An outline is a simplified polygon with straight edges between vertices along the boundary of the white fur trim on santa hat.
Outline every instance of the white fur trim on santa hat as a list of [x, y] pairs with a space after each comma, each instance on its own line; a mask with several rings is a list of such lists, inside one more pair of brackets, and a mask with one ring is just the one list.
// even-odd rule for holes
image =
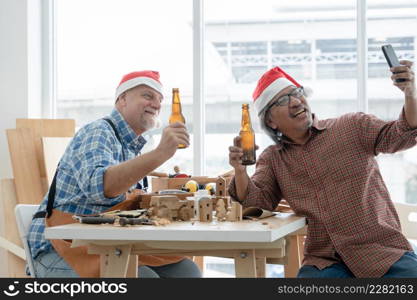
[[254, 102], [257, 113], [259, 115], [265, 107], [269, 104], [270, 100], [272, 100], [275, 95], [285, 88], [289, 86], [293, 86], [295, 85], [291, 81], [286, 78], [282, 77], [280, 77], [271, 83], [261, 94]]
[[304, 93], [305, 97], [310, 98], [313, 94], [313, 89], [309, 87], [303, 87], [304, 91]]
[[115, 97], [117, 101], [117, 99], [122, 93], [132, 88], [142, 84], [146, 85], [154, 89], [160, 93], [163, 94], [163, 92], [162, 85], [157, 81], [149, 77], [138, 77], [131, 79], [124, 82], [117, 87]]

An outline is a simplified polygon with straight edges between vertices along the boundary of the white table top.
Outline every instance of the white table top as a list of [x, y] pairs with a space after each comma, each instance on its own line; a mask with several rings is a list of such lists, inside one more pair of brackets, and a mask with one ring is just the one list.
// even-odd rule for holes
[[140, 241], [195, 241], [218, 242], [272, 242], [296, 231], [302, 228], [306, 225], [306, 218], [297, 216], [292, 213], [279, 213], [275, 216], [256, 221], [248, 220], [244, 220], [240, 222], [201, 222], [197, 221], [177, 222], [162, 226], [154, 226], [146, 225], [121, 227], [108, 224], [96, 225], [77, 223], [45, 228], [45, 236], [48, 239], [98, 240], [122, 240], [127, 241], [131, 240]]

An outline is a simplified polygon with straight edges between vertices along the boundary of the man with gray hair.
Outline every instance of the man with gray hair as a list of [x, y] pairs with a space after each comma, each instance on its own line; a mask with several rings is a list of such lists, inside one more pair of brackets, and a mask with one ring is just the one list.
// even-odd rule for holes
[[[405, 103], [398, 120], [386, 122], [372, 115], [359, 112], [346, 114], [336, 118], [320, 120], [311, 112], [303, 87], [278, 66], [268, 71], [260, 78], [253, 96], [255, 105], [262, 127], [275, 143], [264, 150], [258, 159], [254, 175], [250, 178], [241, 162], [242, 152], [239, 136], [234, 139], [234, 146], [229, 147], [229, 161], [236, 174], [229, 187], [229, 194], [245, 206], [255, 206], [274, 211], [281, 199], [286, 199], [295, 213], [306, 217], [308, 224], [303, 263], [297, 277], [417, 277], [417, 257], [406, 238], [402, 235], [399, 219], [379, 170], [375, 156], [381, 153], [392, 153], [413, 147], [417, 142], [417, 94], [411, 61], [401, 61], [401, 66], [391, 68], [393, 82], [405, 95]], [[405, 81], [397, 82], [402, 77]]]
[[[97, 214], [110, 210], [120, 209], [125, 210], [129, 200], [130, 192], [144, 185], [144, 177], [176, 154], [178, 144], [189, 145], [189, 135], [184, 124], [178, 122], [164, 127], [158, 146], [146, 153], [140, 154], [146, 142], [142, 134], [158, 125], [163, 98], [163, 87], [159, 79], [159, 72], [148, 70], [127, 73], [122, 79], [116, 89], [115, 106], [108, 116], [85, 125], [75, 135], [60, 161], [52, 184], [32, 222], [28, 236], [28, 241], [34, 262], [35, 277], [98, 277], [100, 269], [100, 258], [96, 255], [88, 253], [86, 247], [70, 248], [70, 243], [64, 240], [46, 240], [44, 234], [45, 227], [73, 223], [72, 214], [85, 215]], [[201, 272], [193, 261], [183, 256], [164, 256], [140, 255], [138, 259], [138, 269], [139, 277], [154, 278], [201, 277]]]

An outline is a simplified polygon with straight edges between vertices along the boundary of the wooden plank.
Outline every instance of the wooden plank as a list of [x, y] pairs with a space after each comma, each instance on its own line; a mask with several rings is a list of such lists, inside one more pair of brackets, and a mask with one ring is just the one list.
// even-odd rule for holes
[[[0, 199], [2, 203], [3, 213], [2, 219], [4, 220], [4, 238], [15, 245], [22, 247], [17, 254], [19, 253], [24, 255], [22, 243], [20, 237], [17, 226], [16, 221], [14, 210], [17, 203], [16, 191], [14, 181], [13, 179], [2, 179], [0, 182]], [[8, 252], [6, 256], [7, 258], [8, 272], [9, 277], [28, 277], [25, 273], [25, 260], [21, 258], [10, 252]]]
[[10, 252], [24, 260], [26, 260], [26, 256], [25, 252], [23, 248], [11, 242], [2, 236], [0, 236], [0, 247]]
[[52, 183], [53, 177], [57, 166], [66, 149], [72, 138], [73, 137], [42, 137], [43, 155], [43, 160], [45, 164], [46, 175], [48, 184], [48, 187]]
[[35, 145], [36, 155], [38, 162], [40, 170], [40, 174], [42, 178], [46, 178], [46, 173], [45, 164], [43, 156], [43, 150], [41, 138], [44, 137], [70, 137], [74, 136], [75, 132], [75, 120], [71, 119], [16, 119], [16, 128], [27, 128], [31, 129], [33, 133], [33, 137]]
[[75, 132], [75, 119], [16, 119], [16, 128], [31, 128], [35, 133], [41, 137], [72, 137]]
[[[0, 277], [8, 277], [8, 251], [2, 246], [0, 246], [0, 260], [2, 264], [0, 268]], [[4, 212], [4, 207], [3, 200], [1, 192], [2, 192], [1, 187], [1, 181], [0, 184], [0, 235], [4, 238], [5, 227]]]
[[27, 278], [30, 276], [26, 275], [25, 269], [26, 265], [26, 261], [17, 256], [9, 252], [7, 255], [8, 265], [8, 277], [11, 278]]
[[6, 130], [10, 153], [18, 203], [33, 204], [39, 204], [43, 198], [46, 188], [43, 184], [40, 175], [40, 171], [38, 161], [36, 155], [35, 145], [32, 130], [25, 128], [21, 128], [19, 129], [10, 129]]

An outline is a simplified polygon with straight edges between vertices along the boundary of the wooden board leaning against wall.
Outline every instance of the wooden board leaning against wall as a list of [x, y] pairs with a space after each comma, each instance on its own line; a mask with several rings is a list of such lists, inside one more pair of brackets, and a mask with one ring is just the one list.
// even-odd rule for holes
[[[58, 151], [62, 154], [69, 140], [75, 134], [75, 121], [67, 119], [16, 119], [16, 128], [6, 130], [13, 174], [13, 179], [1, 179], [0, 185], [1, 217], [0, 225], [2, 234], [0, 238], [1, 246], [7, 250], [5, 255], [8, 277], [25, 277], [25, 255], [17, 228], [16, 220], [14, 210], [16, 204], [39, 204], [42, 200], [48, 189], [49, 184], [47, 166], [49, 166], [49, 173], [54, 172], [57, 161], [56, 155], [51, 155], [51, 152]], [[50, 140], [46, 142], [46, 151], [44, 151], [44, 146], [43, 139], [51, 137], [58, 138], [50, 144]], [[61, 143], [66, 145], [56, 145]]]

